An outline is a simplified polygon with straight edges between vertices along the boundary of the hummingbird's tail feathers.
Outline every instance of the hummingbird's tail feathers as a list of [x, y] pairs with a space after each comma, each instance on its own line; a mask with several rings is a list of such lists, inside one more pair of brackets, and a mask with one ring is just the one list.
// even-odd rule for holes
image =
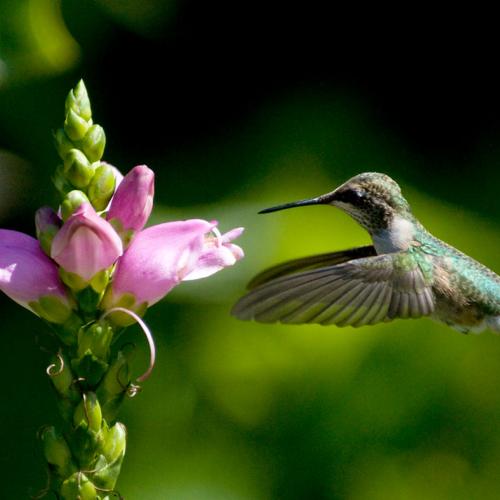
[[[334, 324], [338, 326], [359, 326], [387, 321], [396, 318], [412, 318], [430, 315], [435, 308], [433, 290], [427, 283], [418, 265], [408, 266], [408, 255], [404, 252], [357, 259], [339, 264], [290, 275], [281, 276], [258, 286], [245, 295], [233, 308], [232, 314], [241, 319], [270, 323], [278, 322], [290, 324], [312, 323], [326, 325]], [[401, 264], [399, 258], [404, 258], [405, 268]]]
[[335, 252], [331, 252], [295, 259], [281, 263], [266, 269], [258, 274], [248, 283], [247, 288], [251, 290], [270, 281], [283, 276], [314, 269], [335, 265], [355, 259], [365, 257], [376, 256], [376, 251], [372, 244], [367, 246], [359, 247]]

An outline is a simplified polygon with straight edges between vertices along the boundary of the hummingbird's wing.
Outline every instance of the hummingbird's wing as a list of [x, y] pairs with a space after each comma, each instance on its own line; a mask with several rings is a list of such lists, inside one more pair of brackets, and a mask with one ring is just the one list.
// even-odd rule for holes
[[288, 275], [293, 273], [305, 271], [338, 264], [363, 257], [375, 256], [376, 252], [373, 245], [358, 247], [346, 250], [326, 253], [294, 259], [268, 268], [258, 274], [248, 283], [247, 288], [252, 289], [263, 284], [282, 276]]
[[359, 326], [386, 321], [396, 318], [414, 318], [431, 314], [435, 306], [431, 284], [427, 282], [416, 260], [407, 252], [400, 252], [358, 259], [340, 264], [280, 277], [254, 288], [233, 307], [232, 314], [241, 319], [247, 320], [254, 319], [260, 322], [270, 323], [277, 322], [298, 324], [311, 323]]

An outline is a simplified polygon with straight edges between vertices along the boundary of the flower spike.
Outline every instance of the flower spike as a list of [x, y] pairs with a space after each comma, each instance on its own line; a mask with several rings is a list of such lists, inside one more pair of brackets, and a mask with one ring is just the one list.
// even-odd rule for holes
[[[47, 488], [41, 494], [53, 492], [57, 498], [103, 500], [118, 494], [115, 488], [126, 448], [126, 427], [116, 420], [123, 400], [136, 395], [153, 371], [156, 360], [156, 348], [152, 333], [141, 317], [152, 306], [183, 281], [207, 277], [243, 258], [243, 250], [232, 242], [244, 229], [238, 228], [221, 235], [216, 221], [196, 219], [168, 222], [145, 228], [153, 208], [155, 173], [145, 165], [135, 166], [124, 178], [119, 170], [102, 159], [106, 143], [105, 129], [93, 122], [90, 101], [84, 84], [81, 80], [69, 93], [65, 105], [64, 126], [54, 133], [54, 142], [61, 161], [52, 179], [60, 196], [59, 208], [42, 207], [37, 211], [35, 219], [37, 239], [20, 232], [0, 229], [0, 291], [45, 320], [53, 330], [56, 344], [50, 351], [50, 360], [46, 372], [58, 398], [58, 406], [63, 422], [61, 429], [47, 427], [40, 434], [49, 473]], [[133, 350], [130, 344], [120, 345], [116, 342], [123, 328], [137, 322], [148, 342], [149, 360], [147, 369], [132, 382], [129, 364]]]

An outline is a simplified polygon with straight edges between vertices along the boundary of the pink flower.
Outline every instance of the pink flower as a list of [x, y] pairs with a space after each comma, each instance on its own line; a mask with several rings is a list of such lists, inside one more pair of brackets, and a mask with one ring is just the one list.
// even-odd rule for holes
[[120, 222], [122, 229], [127, 230], [140, 231], [146, 223], [152, 210], [154, 193], [154, 172], [145, 165], [141, 165], [133, 168], [123, 179], [116, 191], [112, 200], [107, 216], [108, 221], [116, 220]]
[[[37, 240], [30, 236], [16, 231], [0, 229], [0, 289], [13, 300], [36, 313], [41, 313], [35, 306], [42, 299], [52, 298], [52, 305], [57, 304], [69, 313], [70, 305], [67, 293], [59, 277], [56, 264], [44, 254]], [[44, 300], [45, 305], [48, 300]]]
[[83, 203], [67, 220], [54, 238], [51, 247], [51, 256], [65, 271], [76, 274], [88, 282], [98, 272], [111, 267], [123, 252], [123, 246], [120, 238], [109, 222], [99, 217], [93, 208], [89, 203]]
[[150, 306], [160, 300], [175, 286], [183, 280], [191, 280], [206, 277], [234, 263], [243, 257], [242, 248], [229, 242], [242, 234], [243, 228], [235, 229], [221, 236], [216, 227], [217, 223], [196, 219], [159, 224], [140, 231], [146, 222], [152, 208], [154, 188], [154, 174], [145, 165], [136, 167], [125, 176], [113, 199], [107, 219], [111, 221], [118, 219], [124, 228], [138, 231], [122, 257], [118, 260], [112, 282], [105, 295], [101, 307], [105, 309], [122, 305], [138, 310]]
[[[145, 166], [137, 166], [125, 177], [114, 195], [106, 220], [99, 216], [88, 202], [83, 202], [59, 229], [60, 219], [48, 208], [41, 208], [37, 215], [37, 232], [53, 260], [44, 255], [37, 240], [21, 233], [0, 229], [0, 288], [15, 300], [43, 316], [46, 308], [50, 314], [50, 321], [58, 322], [62, 316], [58, 303], [43, 301], [39, 297], [53, 296], [63, 301], [69, 312], [69, 300], [59, 274], [72, 290], [79, 291], [90, 285], [97, 292], [106, 291], [99, 307], [103, 310], [121, 307], [140, 314], [163, 297], [175, 286], [184, 280], [193, 280], [209, 276], [225, 267], [230, 266], [243, 257], [242, 248], [230, 242], [242, 233], [243, 228], [237, 228], [221, 236], [216, 223], [198, 219], [165, 223], [142, 229], [152, 209], [154, 188], [154, 173]], [[120, 235], [109, 221], [118, 221], [117, 229], [129, 234], [119, 233], [127, 241], [136, 232], [125, 253]], [[97, 274], [108, 269], [113, 270], [110, 283], [107, 275], [102, 277]]]
[[203, 220], [193, 219], [193, 220], [170, 222], [153, 226], [142, 231], [137, 234], [123, 256], [118, 262], [109, 293], [105, 300], [106, 309], [118, 304], [124, 295], [129, 295], [133, 296], [137, 305], [145, 303], [150, 306], [159, 300], [165, 295], [187, 275], [194, 269], [204, 246], [205, 235], [213, 228], [213, 224]]
[[213, 228], [214, 235], [209, 235], [205, 238], [204, 247], [198, 258], [196, 265], [191, 272], [184, 276], [183, 281], [193, 280], [207, 277], [224, 268], [233, 265], [244, 256], [243, 250], [238, 246], [229, 242], [243, 234], [244, 228], [236, 228], [222, 235], [220, 233], [216, 227]]
[[131, 297], [135, 307], [143, 305], [149, 307], [161, 299], [175, 286], [184, 280], [192, 280], [209, 276], [225, 267], [232, 265], [243, 256], [242, 248], [228, 242], [241, 234], [242, 228], [235, 229], [223, 236], [212, 236], [211, 231], [217, 232], [216, 223], [197, 219], [172, 222], [152, 226], [138, 233], [127, 250], [118, 262], [111, 286], [102, 305], [107, 309], [125, 302], [128, 306]]

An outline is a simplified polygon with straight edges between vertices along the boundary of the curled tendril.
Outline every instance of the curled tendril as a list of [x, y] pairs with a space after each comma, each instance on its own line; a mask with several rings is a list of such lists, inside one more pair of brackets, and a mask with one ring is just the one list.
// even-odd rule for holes
[[[122, 307], [113, 307], [107, 311], [101, 316], [101, 320], [107, 316], [114, 312], [122, 312], [132, 317], [138, 323], [142, 330], [145, 336], [148, 343], [150, 354], [150, 360], [148, 368], [143, 374], [135, 379], [139, 382], [144, 382], [151, 374], [155, 364], [156, 354], [156, 349], [153, 337], [151, 332], [145, 323], [137, 314], [130, 310]], [[135, 396], [138, 391], [136, 390], [133, 395]], [[133, 385], [129, 386], [132, 387]]]
[[37, 430], [36, 435], [37, 439], [41, 440], [43, 433], [51, 426], [47, 425], [43, 425]]
[[126, 392], [128, 397], [132, 398], [136, 396], [142, 389], [141, 386], [134, 384], [130, 384], [128, 387]]
[[47, 367], [46, 372], [49, 377], [54, 377], [59, 375], [63, 372], [65, 365], [64, 359], [63, 358], [60, 352], [58, 352], [56, 356], [57, 356], [60, 365], [55, 372], [54, 370], [57, 366], [56, 362], [51, 364]]

